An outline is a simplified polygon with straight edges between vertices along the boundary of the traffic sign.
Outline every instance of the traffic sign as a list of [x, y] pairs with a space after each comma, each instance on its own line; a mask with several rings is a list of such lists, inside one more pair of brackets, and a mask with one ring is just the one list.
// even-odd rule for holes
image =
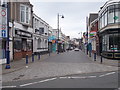
[[3, 9], [1, 12], [2, 17], [3, 16], [6, 16], [6, 11]]
[[7, 33], [6, 30], [1, 30], [1, 35], [3, 38], [7, 37]]
[[0, 38], [5, 38], [6, 37], [7, 39], [7, 8], [3, 7], [0, 7]]

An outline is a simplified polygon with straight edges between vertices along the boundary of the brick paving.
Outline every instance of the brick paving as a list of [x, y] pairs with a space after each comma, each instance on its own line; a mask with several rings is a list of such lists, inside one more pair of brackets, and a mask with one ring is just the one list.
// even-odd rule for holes
[[[90, 60], [83, 52], [79, 52], [69, 51], [71, 52], [67, 52], [59, 54], [51, 54], [51, 56], [47, 55], [43, 56], [43, 60], [42, 58], [42, 56], [40, 61], [36, 60], [36, 62], [28, 64], [26, 68], [26, 64], [24, 64], [22, 69], [18, 70], [15, 71], [10, 73], [9, 70], [7, 73], [7, 70], [3, 71], [3, 75], [2, 80], [3, 82], [14, 81], [22, 80], [33, 79], [49, 77], [60, 76], [75, 74], [87, 73], [96, 72], [113, 71], [119, 70], [118, 69], [118, 67], [106, 65], [104, 64], [94, 63], [94, 61], [90, 61]], [[58, 63], [57, 61], [61, 61], [59, 60], [63, 61]], [[64, 62], [64, 60], [66, 60], [69, 62]], [[87, 59], [88, 62], [84, 61]], [[71, 59], [73, 61], [70, 61], [70, 57]], [[81, 62], [80, 63], [78, 62], [77, 61], [77, 60]], [[19, 67], [21, 66], [17, 66], [15, 67]]]
[[[102, 64], [110, 66], [113, 66], [120, 67], [120, 60], [115, 60], [109, 59], [102, 57]], [[94, 55], [93, 52], [90, 58], [89, 55], [87, 55], [90, 59], [91, 60], [95, 62], [96, 63], [101, 63], [101, 56], [96, 56], [96, 61], [94, 61]]]

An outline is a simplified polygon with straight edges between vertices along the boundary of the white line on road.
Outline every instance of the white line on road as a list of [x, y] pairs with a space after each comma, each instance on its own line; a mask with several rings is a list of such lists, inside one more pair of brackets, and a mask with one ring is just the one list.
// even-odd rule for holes
[[81, 78], [79, 79], [87, 78], [85, 77], [70, 77], [74, 79]]
[[98, 76], [83, 76], [85, 77], [82, 76], [80, 77], [58, 77], [61, 79], [67, 79], [65, 78], [72, 79], [81, 79], [90, 78], [94, 78]]
[[101, 77], [109, 75], [116, 73], [117, 72], [111, 72], [109, 73], [98, 76]]
[[14, 88], [18, 86], [3, 86], [1, 87], [0, 88]]
[[52, 78], [50, 79], [46, 79], [41, 81], [30, 83], [24, 84], [19, 86], [22, 87], [27, 86], [39, 83], [45, 82], [57, 79], [58, 78]]
[[98, 76], [96, 76], [88, 76], [88, 78], [94, 78]]
[[67, 77], [58, 77], [61, 79], [65, 79], [69, 77]]

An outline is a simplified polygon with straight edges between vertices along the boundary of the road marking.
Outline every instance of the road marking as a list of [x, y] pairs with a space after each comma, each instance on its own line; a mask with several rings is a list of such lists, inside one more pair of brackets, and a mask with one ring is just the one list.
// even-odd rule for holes
[[87, 77], [70, 77], [74, 79], [81, 78], [79, 79], [85, 78]]
[[98, 76], [85, 76], [83, 77], [58, 77], [61, 79], [67, 79], [65, 78], [72, 79], [79, 79], [77, 78], [81, 79], [90, 78], [94, 78]]
[[88, 76], [88, 78], [94, 78], [98, 76], [96, 76]]
[[14, 88], [18, 86], [3, 86], [1, 87], [0, 88]]
[[39, 83], [45, 82], [57, 79], [58, 78], [50, 78], [52, 79], [47, 79], [36, 82], [24, 84], [19, 86], [22, 87], [27, 86]]
[[66, 79], [68, 77], [58, 77], [61, 79]]
[[116, 73], [117, 72], [111, 72], [109, 73], [98, 76], [101, 77], [109, 75]]

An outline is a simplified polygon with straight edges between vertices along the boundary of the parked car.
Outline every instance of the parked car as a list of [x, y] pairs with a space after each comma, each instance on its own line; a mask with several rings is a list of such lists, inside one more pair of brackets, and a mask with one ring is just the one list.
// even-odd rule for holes
[[79, 49], [77, 48], [75, 48], [74, 51], [79, 51]]

